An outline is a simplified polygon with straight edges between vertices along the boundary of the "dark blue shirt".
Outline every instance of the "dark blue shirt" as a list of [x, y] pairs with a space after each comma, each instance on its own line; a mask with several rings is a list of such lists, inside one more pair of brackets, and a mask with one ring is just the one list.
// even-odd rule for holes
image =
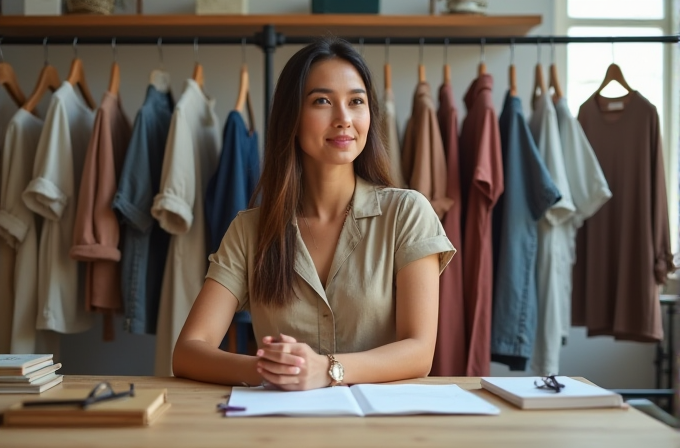
[[163, 275], [170, 237], [151, 216], [151, 209], [154, 196], [159, 192], [164, 153], [174, 107], [174, 102], [171, 93], [163, 93], [149, 85], [144, 103], [136, 117], [131, 140], [118, 184], [118, 189], [111, 207], [118, 211], [122, 221], [121, 230], [123, 245], [121, 260], [122, 290], [126, 319], [126, 330], [136, 334], [155, 334]]
[[259, 179], [260, 173], [257, 133], [248, 130], [240, 113], [233, 110], [228, 116], [223, 130], [223, 145], [217, 170], [209, 181], [205, 198], [205, 210], [209, 242], [209, 253], [216, 252], [225, 233], [238, 212], [247, 209], [250, 200]]
[[493, 225], [494, 279], [492, 326], [492, 361], [508, 365], [511, 370], [525, 370], [532, 353], [536, 330], [537, 312], [536, 262], [538, 239], [537, 222], [550, 207], [561, 199], [561, 195], [554, 183], [540, 155], [523, 115], [520, 99], [507, 93], [503, 109], [499, 119], [505, 188], [493, 211]]

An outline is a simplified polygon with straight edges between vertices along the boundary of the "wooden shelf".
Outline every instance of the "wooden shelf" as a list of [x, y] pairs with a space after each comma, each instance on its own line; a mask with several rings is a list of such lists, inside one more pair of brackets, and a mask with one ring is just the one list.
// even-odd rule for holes
[[503, 16], [457, 15], [418, 16], [398, 15], [333, 15], [329, 14], [281, 15], [116, 15], [74, 15], [57, 16], [0, 16], [0, 37], [164, 37], [232, 37], [249, 36], [262, 30], [264, 25], [275, 25], [276, 31], [288, 36], [305, 36], [322, 35], [330, 32], [340, 36], [353, 37], [428, 37], [483, 36], [523, 36], [531, 29], [541, 23], [541, 15]]

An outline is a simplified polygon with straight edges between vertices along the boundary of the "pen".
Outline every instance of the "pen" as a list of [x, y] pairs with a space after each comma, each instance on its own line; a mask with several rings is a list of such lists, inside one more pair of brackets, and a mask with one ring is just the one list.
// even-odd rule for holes
[[230, 411], [245, 411], [246, 409], [245, 407], [235, 406], [228, 405], [227, 403], [218, 403], [217, 406], [218, 410], [227, 412]]

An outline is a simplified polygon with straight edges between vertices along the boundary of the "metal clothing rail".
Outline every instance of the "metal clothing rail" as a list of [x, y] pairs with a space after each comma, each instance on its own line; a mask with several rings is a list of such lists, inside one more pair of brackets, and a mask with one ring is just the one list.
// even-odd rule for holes
[[[116, 45], [157, 45], [160, 41], [164, 45], [243, 45], [248, 44], [260, 46], [264, 53], [264, 129], [266, 130], [269, 119], [271, 100], [274, 88], [274, 62], [273, 58], [276, 48], [285, 44], [307, 44], [318, 38], [311, 36], [304, 37], [292, 36], [288, 37], [275, 31], [275, 26], [266, 25], [261, 32], [249, 37], [175, 37], [171, 36], [143, 37], [89, 37], [51, 37], [47, 36], [26, 37], [0, 37], [0, 45], [43, 45], [46, 38], [48, 45], [74, 44], [76, 38], [78, 45], [95, 45], [110, 44], [115, 40]], [[560, 36], [546, 35], [542, 36], [471, 37], [429, 37], [423, 38], [401, 37], [393, 38], [387, 37], [343, 37], [352, 43], [363, 45], [524, 45], [587, 43], [680, 43], [680, 35], [644, 36]]]

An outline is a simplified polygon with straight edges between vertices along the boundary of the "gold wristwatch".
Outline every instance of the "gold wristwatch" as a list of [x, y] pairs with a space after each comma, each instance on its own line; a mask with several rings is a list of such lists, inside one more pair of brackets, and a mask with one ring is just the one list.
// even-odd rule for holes
[[344, 378], [344, 369], [341, 363], [335, 359], [332, 354], [327, 354], [330, 361], [330, 366], [328, 372], [329, 376], [331, 377], [331, 381], [330, 386], [334, 386], [341, 385]]

